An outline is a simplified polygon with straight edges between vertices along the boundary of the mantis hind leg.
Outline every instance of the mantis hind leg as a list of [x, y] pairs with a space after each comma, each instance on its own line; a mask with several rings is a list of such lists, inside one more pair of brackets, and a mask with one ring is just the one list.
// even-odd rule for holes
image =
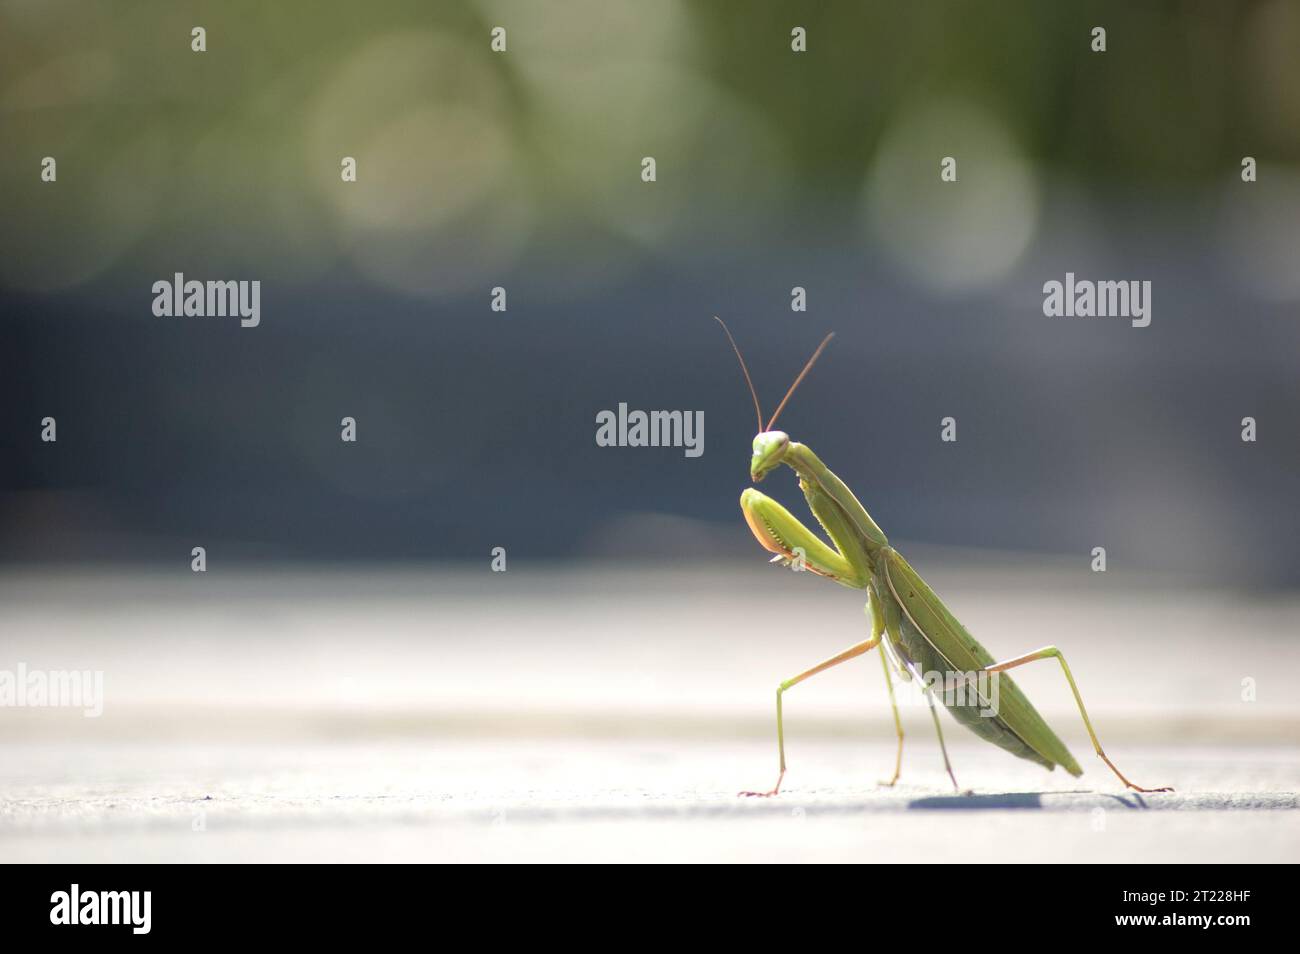
[[786, 771], [786, 762], [784, 749], [782, 699], [784, 691], [817, 674], [863, 654], [877, 646], [880, 640], [878, 636], [874, 636], [853, 646], [794, 677], [781, 683], [776, 692], [777, 729], [779, 754], [779, 775], [773, 788], [768, 792], [744, 791], [737, 793], [742, 796], [755, 797], [770, 797], [778, 794]]
[[[873, 580], [870, 587], [872, 606], [878, 609], [880, 617], [880, 625], [889, 635], [895, 646], [902, 642], [902, 614], [897, 602], [892, 596], [880, 597], [882, 590], [877, 582]], [[930, 708], [946, 771], [956, 791], [961, 791], [952, 769], [934, 699], [933, 691], [928, 688], [924, 690]], [[912, 664], [907, 662], [908, 669], [921, 685], [925, 685], [925, 681]], [[901, 757], [902, 730], [898, 724], [900, 763]], [[892, 681], [890, 685], [891, 701], [893, 701]], [[897, 709], [895, 705], [895, 716], [897, 720]]]
[[934, 723], [940, 746], [945, 768], [956, 792], [962, 791], [955, 778], [946, 748], [941, 726], [932, 692], [927, 690], [926, 696]]
[[1165, 787], [1149, 789], [1136, 785], [1126, 778], [1104, 753], [1087, 713], [1080, 693], [1062, 653], [1054, 646], [1048, 646], [1033, 652], [985, 667], [986, 672], [1002, 672], [1035, 661], [1051, 658], [1058, 659], [1074, 697], [1081, 716], [1096, 753], [1123, 783], [1129, 788], [1141, 793], [1172, 792], [1173, 788]]

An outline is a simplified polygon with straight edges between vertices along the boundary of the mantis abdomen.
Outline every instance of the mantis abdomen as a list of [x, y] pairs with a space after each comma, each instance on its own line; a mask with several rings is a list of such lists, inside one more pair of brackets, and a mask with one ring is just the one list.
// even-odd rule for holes
[[[957, 687], [951, 679], [945, 687], [945, 674], [954, 672], [953, 667], [926, 639], [905, 615], [898, 626], [899, 639], [889, 638], [896, 654], [920, 680], [934, 679], [935, 697], [951, 714], [955, 720], [983, 739], [1018, 757], [1034, 762], [1050, 770], [1056, 765], [1033, 749], [998, 715], [990, 713], [997, 701], [986, 697], [989, 690], [974, 682]], [[1020, 691], [1006, 674], [998, 674], [996, 685], [997, 694]]]

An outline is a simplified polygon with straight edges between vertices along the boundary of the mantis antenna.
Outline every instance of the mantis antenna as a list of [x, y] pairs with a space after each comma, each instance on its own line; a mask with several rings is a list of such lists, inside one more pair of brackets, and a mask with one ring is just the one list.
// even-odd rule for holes
[[818, 359], [822, 352], [834, 336], [833, 332], [825, 337], [815, 351], [789, 389], [764, 429], [770, 431], [777, 418], [796, 389]]
[[738, 359], [747, 384], [754, 402], [758, 427], [758, 432], [764, 431], [760, 404], [748, 370], [740, 350], [725, 323], [721, 318], [714, 316], [724, 330]]

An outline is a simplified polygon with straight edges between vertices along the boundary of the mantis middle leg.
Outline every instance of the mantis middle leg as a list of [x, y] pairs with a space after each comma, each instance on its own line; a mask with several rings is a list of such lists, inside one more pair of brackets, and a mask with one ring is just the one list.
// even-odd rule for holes
[[[879, 644], [884, 628], [884, 617], [871, 580], [871, 567], [862, 541], [856, 538], [851, 524], [816, 483], [800, 480], [810, 508], [831, 538], [834, 546], [828, 545], [780, 504], [750, 487], [741, 494], [740, 504], [752, 531], [763, 546], [797, 569], [806, 569], [849, 587], [868, 590], [872, 622], [871, 637], [781, 684], [776, 693], [779, 766], [778, 781], [769, 792], [743, 792], [739, 794], [754, 796], [770, 796], [778, 794], [786, 769], [784, 749], [782, 699], [784, 691], [812, 676], [865, 653]], [[895, 706], [895, 721], [901, 737], [901, 727]], [[894, 693], [889, 682], [891, 701]]]
[[[887, 654], [883, 650], [879, 655], [890, 701], [897, 739], [897, 748], [894, 774], [890, 780], [881, 784], [890, 787], [895, 785], [901, 773], [901, 763], [904, 735]], [[868, 586], [869, 599], [866, 609], [872, 623], [872, 637], [880, 637], [886, 632], [887, 626], [884, 612], [874, 580]]]
[[901, 773], [901, 763], [904, 735], [894, 690], [893, 683], [886, 654], [882, 651], [880, 655], [882, 666], [887, 687], [896, 731], [897, 741], [896, 763], [894, 773], [890, 781], [880, 783], [890, 787], [895, 785]]
[[[779, 759], [779, 776], [773, 788], [767, 792], [744, 791], [738, 794], [754, 797], [769, 797], [778, 794], [786, 769], [783, 732], [783, 695], [784, 691], [817, 674], [863, 654], [879, 645], [885, 628], [884, 615], [873, 585], [868, 586], [869, 592], [868, 613], [872, 621], [872, 633], [870, 637], [779, 685], [776, 694], [777, 724]], [[885, 666], [885, 677], [889, 692], [898, 739], [898, 749], [894, 777], [888, 784], [892, 786], [897, 780], [901, 767], [902, 739], [902, 728], [887, 662], [882, 651], [881, 656]]]
[[776, 703], [779, 758], [779, 773], [777, 781], [771, 790], [766, 792], [747, 791], [739, 792], [741, 796], [760, 797], [770, 797], [778, 794], [786, 769], [783, 734], [782, 695], [785, 691], [810, 677], [863, 654], [876, 647], [880, 641], [879, 636], [874, 636], [853, 646], [794, 677], [781, 683], [776, 692]]

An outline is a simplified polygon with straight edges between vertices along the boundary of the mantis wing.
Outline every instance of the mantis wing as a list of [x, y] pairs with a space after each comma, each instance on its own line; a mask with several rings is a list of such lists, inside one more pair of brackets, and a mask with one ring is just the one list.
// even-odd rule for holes
[[[995, 663], [994, 659], [951, 613], [942, 601], [898, 552], [887, 547], [882, 549], [885, 582], [898, 604], [926, 641], [955, 672], [975, 672]], [[1071, 754], [1011, 678], [1004, 673], [997, 673], [997, 718], [1042, 759], [1052, 765], [1060, 765], [1074, 777], [1083, 772]], [[987, 735], [965, 719], [959, 719], [982, 736]]]

